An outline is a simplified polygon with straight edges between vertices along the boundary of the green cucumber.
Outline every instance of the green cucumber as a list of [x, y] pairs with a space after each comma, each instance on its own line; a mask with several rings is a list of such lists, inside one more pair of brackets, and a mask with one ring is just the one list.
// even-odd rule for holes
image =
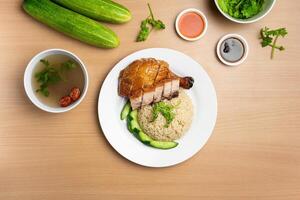
[[124, 106], [121, 112], [121, 120], [123, 120], [127, 117], [131, 110], [131, 106], [129, 100]]
[[132, 119], [132, 120], [136, 120], [137, 122], [138, 118], [138, 111], [136, 110], [132, 110], [134, 111], [131, 111], [129, 115]]
[[116, 34], [111, 30], [103, 25], [100, 24], [93, 20], [74, 12], [64, 8], [54, 3], [49, 0], [24, 0], [23, 5], [23, 9], [30, 15], [39, 21], [67, 35], [84, 42], [94, 46], [105, 48], [113, 48], [119, 46], [119, 40]]
[[138, 136], [139, 140], [145, 144], [152, 147], [160, 149], [171, 149], [176, 147], [177, 145], [178, 147], [178, 143], [173, 141], [167, 142], [169, 141], [158, 141], [154, 140], [151, 138], [146, 134], [142, 131], [139, 131]]
[[140, 128], [139, 124], [137, 120], [131, 120], [130, 123], [130, 129], [134, 131], [133, 132], [137, 133], [136, 132], [136, 131], [133, 130], [137, 129], [139, 131], [141, 131], [141, 126]]
[[131, 116], [127, 116], [127, 126], [128, 130], [132, 133], [134, 133], [134, 131], [131, 127], [131, 123], [132, 119], [129, 117]]
[[149, 145], [155, 148], [161, 149], [165, 149], [165, 150], [174, 148], [178, 146], [178, 143], [173, 141], [168, 142], [166, 141], [158, 141], [152, 140]]
[[130, 132], [135, 134], [136, 136], [140, 130], [141, 132], [141, 127], [139, 126], [138, 119], [138, 115], [137, 117], [138, 113], [137, 110], [133, 110], [135, 111], [131, 111], [128, 116], [127, 119], [128, 117], [128, 128]]
[[69, 9], [86, 16], [97, 20], [113, 23], [124, 23], [130, 21], [132, 17], [130, 12], [128, 9], [121, 5], [110, 0], [51, 0]]
[[139, 138], [138, 139], [145, 144], [149, 145], [151, 141], [153, 141], [151, 137], [150, 137], [142, 131], [141, 130], [138, 132], [138, 136]]

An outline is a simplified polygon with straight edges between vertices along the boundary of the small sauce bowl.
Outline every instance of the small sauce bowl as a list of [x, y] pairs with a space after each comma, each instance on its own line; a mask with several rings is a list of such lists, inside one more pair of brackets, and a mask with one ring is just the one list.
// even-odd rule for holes
[[[60, 49], [49, 49], [39, 53], [32, 58], [26, 68], [24, 75], [24, 85], [25, 91], [28, 97], [34, 105], [43, 110], [50, 113], [61, 113], [69, 111], [79, 105], [84, 98], [87, 92], [89, 79], [87, 70], [83, 62], [74, 54], [66, 50]], [[40, 61], [40, 60], [46, 58], [44, 57], [51, 56], [52, 55], [63, 55], [68, 57], [76, 62], [81, 69], [83, 74], [84, 80], [84, 84], [83, 91], [81, 91], [81, 95], [78, 100], [77, 100], [68, 106], [66, 107], [52, 107], [48, 105], [47, 105], [38, 98], [36, 92], [33, 87], [32, 82], [32, 77], [34, 76], [34, 72], [35, 68]]]
[[[208, 26], [208, 22], [206, 16], [199, 10], [194, 8], [190, 8], [184, 10], [178, 14], [176, 19], [175, 24], [176, 31], [179, 36], [185, 40], [190, 41], [194, 41], [198, 40], [204, 36], [207, 30]], [[190, 29], [191, 30], [186, 30], [186, 29]]]
[[[241, 35], [235, 34], [228, 34], [224, 36], [223, 36], [219, 41], [216, 48], [216, 52], [219, 59], [223, 64], [230, 66], [236, 66], [242, 64], [246, 59], [248, 55], [249, 49], [249, 47], [247, 41]], [[222, 48], [225, 48], [222, 46], [225, 41], [230, 40], [228, 39], [233, 39], [238, 41], [238, 43], [240, 43], [243, 49], [242, 56], [241, 54], [240, 58], [234, 61], [229, 61], [227, 58], [227, 60], [223, 57]]]

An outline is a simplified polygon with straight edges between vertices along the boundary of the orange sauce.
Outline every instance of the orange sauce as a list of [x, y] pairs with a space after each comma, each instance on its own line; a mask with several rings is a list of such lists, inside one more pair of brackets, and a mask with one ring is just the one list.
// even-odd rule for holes
[[194, 12], [188, 12], [181, 16], [180, 20], [179, 21], [179, 29], [180, 33], [186, 37], [191, 38], [195, 38], [199, 36], [203, 31], [205, 27], [205, 24], [203, 18], [198, 14]]

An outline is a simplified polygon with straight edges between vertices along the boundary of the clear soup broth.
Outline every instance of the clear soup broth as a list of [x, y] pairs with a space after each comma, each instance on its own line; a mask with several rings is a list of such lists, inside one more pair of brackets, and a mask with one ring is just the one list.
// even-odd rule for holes
[[47, 60], [55, 69], [60, 70], [61, 64], [69, 61], [73, 61], [75, 68], [68, 70], [64, 71], [64, 80], [59, 81], [53, 84], [49, 84], [48, 88], [49, 94], [48, 96], [44, 96], [41, 92], [36, 92], [40, 87], [41, 83], [37, 81], [35, 74], [42, 71], [45, 69], [45, 65], [41, 62], [38, 63], [35, 68], [32, 75], [32, 85], [37, 98], [42, 102], [47, 105], [51, 107], [60, 107], [59, 100], [63, 97], [70, 94], [71, 88], [78, 87], [82, 94], [84, 87], [84, 77], [83, 72], [79, 64], [74, 60], [67, 56], [63, 55], [51, 55], [44, 58], [43, 60]]

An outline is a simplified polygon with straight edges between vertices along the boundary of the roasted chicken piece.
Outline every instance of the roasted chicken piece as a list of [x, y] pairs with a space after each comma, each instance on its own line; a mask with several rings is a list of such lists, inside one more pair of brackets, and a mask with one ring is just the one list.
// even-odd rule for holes
[[187, 89], [192, 88], [194, 81], [192, 77], [180, 77], [176, 75], [170, 71], [169, 66], [167, 62], [161, 60], [157, 60], [153, 58], [147, 58], [145, 59], [140, 59], [133, 62], [128, 66], [120, 72], [119, 79], [119, 88], [118, 88], [120, 96], [129, 97], [132, 109], [136, 109], [142, 106], [150, 104], [154, 102], [158, 102], [164, 99], [170, 99], [178, 96], [179, 88], [180, 87]]

